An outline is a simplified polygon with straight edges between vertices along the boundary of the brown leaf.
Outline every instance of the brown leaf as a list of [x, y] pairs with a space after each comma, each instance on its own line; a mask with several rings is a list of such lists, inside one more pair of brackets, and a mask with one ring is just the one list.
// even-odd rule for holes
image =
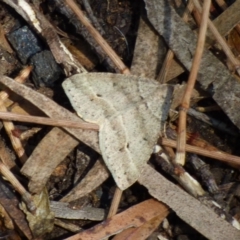
[[152, 233], [160, 224], [163, 220], [168, 214], [168, 211], [164, 212], [163, 212], [157, 216], [147, 222], [141, 226], [137, 228], [133, 228], [125, 230], [119, 234], [114, 237], [113, 240], [129, 240], [133, 239], [144, 240], [148, 238]]
[[68, 238], [68, 240], [82, 239], [87, 240], [101, 239], [116, 234], [116, 233], [133, 226], [138, 227], [159, 215], [167, 215], [169, 209], [165, 205], [153, 199], [145, 201], [130, 208], [125, 211], [114, 216], [99, 224], [92, 228]]

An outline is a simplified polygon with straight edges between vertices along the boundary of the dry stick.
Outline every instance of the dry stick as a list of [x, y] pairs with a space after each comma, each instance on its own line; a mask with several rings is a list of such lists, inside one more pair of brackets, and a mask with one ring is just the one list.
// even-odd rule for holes
[[60, 227], [72, 232], [76, 233], [81, 231], [82, 229], [82, 228], [76, 225], [69, 222], [65, 222], [59, 219], [55, 218], [54, 221], [54, 225], [60, 226]]
[[[9, 121], [3, 121], [3, 124], [8, 135], [11, 141], [13, 147], [15, 151], [21, 162], [22, 163], [24, 163], [27, 159], [24, 148], [22, 146], [20, 139], [14, 136], [13, 133], [13, 132], [15, 128], [13, 123]], [[20, 82], [18, 83], [23, 83], [29, 75], [32, 69], [32, 67], [25, 67], [15, 79], [15, 81]], [[9, 95], [6, 91], [2, 91], [1, 93], [0, 91], [0, 111], [4, 112], [3, 113], [7, 112], [7, 110], [4, 104], [4, 102], [9, 96]], [[10, 119], [5, 119], [8, 120]]]
[[27, 207], [30, 212], [34, 213], [36, 209], [36, 207], [33, 201], [32, 202], [31, 194], [27, 192], [23, 186], [21, 184], [15, 177], [9, 169], [1, 162], [0, 163], [0, 171], [3, 176], [8, 180], [17, 192], [21, 195], [23, 200], [25, 203]]
[[216, 2], [221, 9], [224, 10], [228, 7], [224, 0], [216, 0]]
[[[172, 61], [174, 57], [174, 53], [170, 48], [167, 53], [162, 66], [159, 75], [158, 74], [157, 79], [160, 83], [164, 83], [169, 69], [171, 65]], [[189, 1], [182, 17], [183, 21], [187, 22], [189, 13], [191, 13], [194, 7], [192, 0], [189, 0]]]
[[53, 126], [62, 127], [79, 128], [89, 130], [99, 131], [99, 127], [97, 124], [85, 122], [77, 121], [65, 120], [55, 119], [44, 117], [32, 116], [7, 112], [0, 111], [0, 119], [15, 121], [25, 122]]
[[29, 138], [33, 136], [41, 130], [43, 128], [35, 127], [33, 128], [32, 128], [23, 132], [20, 133], [19, 137], [21, 141], [25, 141], [29, 139]]
[[96, 17], [95, 17], [91, 7], [88, 0], [83, 0], [82, 2], [86, 11], [88, 14], [88, 16], [92, 22], [94, 26], [101, 34], [105, 34], [105, 31], [104, 30], [99, 23]]
[[96, 30], [85, 16], [82, 11], [78, 6], [73, 0], [65, 0], [66, 3], [77, 16], [82, 23], [88, 30], [89, 32], [92, 36], [102, 48], [105, 52], [110, 58], [114, 63], [121, 73], [126, 74], [130, 74], [130, 72], [129, 70], [121, 60], [117, 54], [115, 52], [109, 45], [97, 30]]
[[[214, 25], [210, 19], [208, 19], [208, 26], [215, 38], [222, 48], [222, 49], [228, 58], [229, 60], [235, 68], [235, 69], [240, 77], [240, 63], [236, 57], [235, 59], [235, 57], [230, 49], [224, 39], [218, 31], [216, 27]], [[196, 8], [201, 14], [202, 10], [202, 9], [198, 1], [199, 0], [191, 0], [193, 1]]]
[[215, 105], [204, 107], [196, 107], [195, 109], [200, 112], [205, 113], [205, 112], [220, 111], [221, 110], [220, 106], [215, 104]]
[[119, 204], [122, 196], [122, 192], [123, 192], [120, 188], [116, 187], [113, 198], [112, 203], [109, 210], [107, 218], [109, 218], [115, 215], [116, 215]]
[[190, 72], [188, 81], [179, 112], [178, 136], [177, 141], [177, 145], [176, 162], [181, 165], [184, 165], [185, 161], [185, 155], [186, 133], [186, 120], [187, 112], [189, 108], [191, 95], [195, 84], [198, 71], [200, 64], [201, 59], [204, 48], [204, 45], [207, 28], [207, 24], [211, 0], [204, 0], [203, 8], [203, 12], [201, 22], [197, 44], [196, 52], [193, 60], [192, 67]]
[[[186, 151], [189, 152], [197, 154], [211, 158], [236, 166], [240, 166], [240, 157], [232, 155], [229, 154], [224, 152], [218, 151], [206, 150], [206, 149], [195, 146], [194, 146], [187, 144], [186, 145]], [[177, 146], [177, 142], [173, 140], [165, 138], [161, 138], [161, 144], [164, 146], [172, 147], [176, 148]]]

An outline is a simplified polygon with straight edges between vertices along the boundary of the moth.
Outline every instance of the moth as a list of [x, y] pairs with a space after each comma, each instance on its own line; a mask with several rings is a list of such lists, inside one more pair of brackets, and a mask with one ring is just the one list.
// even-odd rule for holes
[[77, 114], [84, 120], [88, 122], [99, 124], [99, 144], [103, 159], [119, 188], [123, 190], [132, 185], [139, 177], [151, 155], [153, 148], [156, 143], [163, 125], [167, 118], [173, 91], [173, 87], [166, 84], [160, 84], [153, 80], [131, 75], [127, 75], [106, 73], [85, 73], [74, 75], [66, 79], [63, 83], [63, 88]]

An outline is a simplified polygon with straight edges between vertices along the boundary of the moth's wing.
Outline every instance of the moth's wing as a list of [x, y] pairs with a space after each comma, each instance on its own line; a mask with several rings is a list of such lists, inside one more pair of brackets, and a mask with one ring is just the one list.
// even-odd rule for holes
[[[105, 80], [93, 81], [94, 77], [91, 76], [91, 74], [77, 74], [68, 78], [64, 81], [62, 85], [64, 90], [70, 101], [72, 106], [80, 117], [86, 121], [96, 123], [100, 125], [105, 119], [107, 115], [114, 115], [116, 111], [113, 107], [112, 104], [104, 99], [101, 94], [103, 88], [104, 88], [106, 92], [111, 91], [111, 84], [105, 84]], [[93, 91], [92, 86], [96, 84], [99, 85], [99, 83], [102, 87], [99, 87], [99, 91]]]
[[[160, 90], [156, 88], [147, 99], [134, 107], [129, 107], [119, 115], [106, 120], [99, 134], [100, 146], [103, 158], [105, 162], [112, 174], [119, 188], [124, 190], [137, 181], [146, 163], [149, 159], [153, 151], [153, 148], [157, 141], [164, 121], [166, 120], [171, 100], [172, 87], [165, 85], [164, 84]], [[111, 147], [113, 143], [114, 148]]]
[[136, 76], [126, 76], [118, 74], [103, 74], [93, 73], [91, 74], [78, 74], [73, 76], [66, 80], [63, 84], [64, 89], [77, 113], [86, 121], [98, 123], [100, 127], [99, 139], [102, 155], [105, 162], [112, 174], [118, 186], [122, 189], [127, 188], [137, 180], [144, 165], [151, 155], [153, 147], [157, 140], [161, 126], [161, 122], [166, 119], [171, 97], [171, 87], [164, 85], [160, 85], [153, 80], [143, 79]]

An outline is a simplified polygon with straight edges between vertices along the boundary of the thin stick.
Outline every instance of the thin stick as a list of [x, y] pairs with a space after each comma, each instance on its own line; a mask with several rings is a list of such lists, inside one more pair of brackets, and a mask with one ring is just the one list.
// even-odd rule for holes
[[60, 227], [72, 232], [76, 233], [81, 231], [83, 229], [77, 225], [73, 224], [69, 222], [65, 222], [59, 219], [55, 218], [54, 221], [54, 225], [60, 226]]
[[82, 11], [78, 6], [73, 0], [65, 0], [66, 3], [77, 16], [84, 26], [87, 28], [89, 32], [92, 36], [102, 48], [114, 63], [121, 73], [126, 74], [130, 74], [130, 72], [129, 70], [121, 60], [117, 54], [115, 52], [109, 45], [105, 40], [99, 33], [92, 25], [89, 21], [85, 16]]
[[[167, 53], [162, 66], [159, 74], [157, 78], [157, 79], [160, 83], [164, 83], [169, 69], [171, 65], [172, 61], [174, 57], [174, 54], [172, 50], [170, 48]], [[183, 21], [187, 22], [189, 13], [191, 13], [194, 7], [192, 0], [190, 0], [188, 3], [183, 15], [182, 20], [183, 18]]]
[[176, 157], [175, 161], [179, 164], [184, 165], [185, 161], [185, 155], [186, 133], [186, 121], [187, 111], [189, 107], [190, 103], [190, 100], [195, 83], [202, 55], [204, 49], [204, 45], [207, 28], [207, 24], [211, 0], [204, 0], [203, 11], [201, 22], [197, 44], [196, 53], [195, 53], [193, 61], [191, 70], [189, 76], [188, 83], [186, 87], [185, 93], [183, 98], [179, 112], [178, 136], [177, 141], [177, 150]]
[[82, 2], [86, 11], [88, 14], [88, 16], [92, 22], [94, 26], [102, 35], [106, 33], [105, 32], [104, 30], [99, 23], [96, 17], [95, 17], [91, 7], [88, 0], [83, 0]]
[[[14, 136], [13, 132], [15, 129], [15, 128], [14, 124], [10, 121], [3, 121], [3, 124], [6, 131], [10, 139], [12, 145], [14, 149], [22, 164], [26, 162], [27, 158], [26, 154], [25, 153], [25, 149], [24, 149], [20, 140], [20, 139], [15, 136]], [[29, 66], [25, 68], [20, 72], [20, 74], [14, 80], [20, 83], [21, 83], [25, 82], [30, 73], [33, 67]], [[0, 94], [0, 111], [5, 112], [7, 112], [7, 108], [5, 107], [4, 102], [9, 96], [9, 93], [5, 91], [1, 91]]]
[[221, 9], [224, 10], [228, 7], [224, 0], [216, 0], [216, 2]]
[[[225, 40], [218, 31], [216, 27], [214, 25], [210, 19], [208, 19], [208, 26], [215, 38], [222, 48], [222, 49], [228, 58], [229, 60], [235, 68], [235, 69], [240, 77], [240, 62], [234, 55], [230, 49], [225, 41]], [[198, 1], [199, 0], [193, 0], [195, 6], [197, 10], [201, 13], [202, 11], [202, 9]]]
[[79, 122], [77, 121], [65, 120], [57, 119], [53, 119], [45, 117], [31, 116], [27, 115], [19, 114], [8, 112], [4, 112], [0, 111], [0, 119], [7, 120], [22, 122], [33, 123], [44, 125], [54, 126], [61, 127], [80, 128], [84, 129], [89, 130], [99, 131], [99, 127], [97, 124], [84, 122], [79, 120]]
[[[207, 150], [206, 149], [195, 146], [194, 146], [187, 144], [186, 145], [186, 151], [188, 152], [197, 154], [211, 158], [221, 161], [225, 163], [231, 164], [236, 166], [240, 166], [240, 157], [232, 155], [229, 154], [221, 151], [217, 151]], [[177, 142], [173, 140], [165, 138], [161, 138], [161, 144], [165, 146], [176, 148], [177, 146]]]
[[122, 195], [123, 191], [117, 187], [116, 188], [114, 194], [113, 199], [111, 203], [111, 208], [110, 206], [109, 212], [107, 218], [109, 218], [115, 215], [116, 215], [119, 205]]
[[28, 210], [34, 213], [36, 209], [36, 207], [33, 201], [32, 201], [30, 193], [28, 193], [18, 180], [15, 177], [9, 169], [1, 162], [0, 163], [0, 171], [3, 176], [8, 180], [17, 192], [21, 195], [24, 202], [26, 203]]

